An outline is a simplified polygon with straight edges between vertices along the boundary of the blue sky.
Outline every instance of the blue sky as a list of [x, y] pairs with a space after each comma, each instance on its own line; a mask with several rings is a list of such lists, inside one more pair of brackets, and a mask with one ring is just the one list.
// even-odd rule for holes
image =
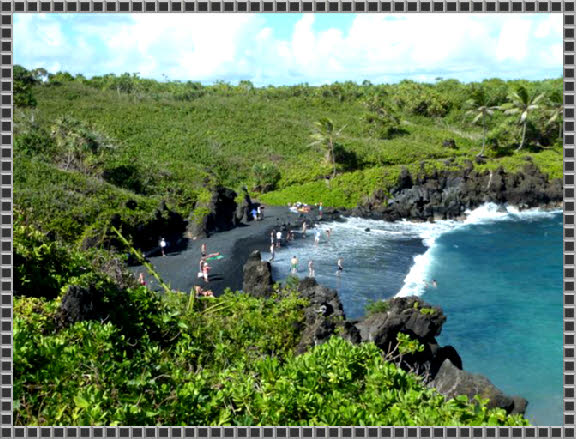
[[360, 82], [367, 79], [375, 83], [394, 82], [406, 79], [433, 81], [438, 77], [471, 81], [494, 77], [506, 79], [541, 79], [562, 77], [562, 14], [211, 14], [14, 14], [14, 62], [28, 68], [43, 67], [52, 72], [64, 70], [74, 74], [81, 73], [88, 77], [108, 73], [137, 73], [147, 78], [211, 82], [222, 79], [233, 83], [246, 78], [256, 85], [280, 85], [307, 82], [312, 85], [348, 80]]

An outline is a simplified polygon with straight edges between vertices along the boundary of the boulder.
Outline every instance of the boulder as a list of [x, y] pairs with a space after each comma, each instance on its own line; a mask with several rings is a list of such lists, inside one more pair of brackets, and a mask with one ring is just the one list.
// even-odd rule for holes
[[518, 396], [507, 396], [492, 384], [489, 379], [481, 375], [466, 372], [458, 368], [448, 359], [443, 361], [434, 379], [429, 385], [448, 398], [452, 398], [458, 395], [466, 395], [471, 400], [476, 394], [483, 398], [489, 398], [488, 408], [500, 407], [512, 414], [517, 413], [524, 414], [526, 409], [527, 403], [525, 399]]
[[361, 335], [362, 341], [372, 341], [384, 351], [388, 351], [390, 344], [393, 348], [397, 342], [396, 338], [399, 332], [406, 334], [422, 343], [435, 343], [435, 337], [441, 333], [441, 328], [446, 319], [440, 307], [430, 305], [416, 297], [409, 297], [405, 298], [393, 298], [388, 301], [388, 310], [371, 314], [356, 324]]
[[332, 335], [338, 335], [354, 343], [359, 343], [361, 340], [359, 332], [353, 324], [345, 320], [345, 316], [342, 305], [336, 291], [324, 286], [318, 285], [314, 278], [305, 278], [299, 282], [297, 289], [302, 297], [308, 299], [309, 303], [305, 310], [305, 317], [302, 326], [302, 333], [300, 341], [296, 349], [297, 353], [303, 353], [311, 347], [321, 344], [328, 340]]
[[105, 315], [104, 303], [102, 299], [102, 295], [93, 287], [88, 288], [77, 286], [69, 286], [67, 291], [63, 297], [57, 321], [61, 327], [66, 327], [78, 322], [90, 320], [97, 320]]
[[212, 192], [210, 200], [196, 203], [188, 221], [187, 233], [187, 237], [191, 239], [208, 237], [210, 233], [230, 230], [238, 225], [237, 213], [236, 192], [230, 189], [222, 187], [216, 187]]
[[261, 252], [255, 249], [250, 255], [246, 263], [243, 268], [243, 291], [257, 297], [269, 297], [273, 291], [273, 282], [271, 266], [269, 262], [261, 261]]

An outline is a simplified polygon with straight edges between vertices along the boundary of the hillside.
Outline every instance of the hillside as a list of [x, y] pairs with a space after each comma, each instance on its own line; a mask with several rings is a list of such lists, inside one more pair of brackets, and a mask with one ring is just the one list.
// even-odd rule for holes
[[[404, 81], [397, 85], [356, 85], [349, 83], [318, 87], [301, 86], [257, 88], [222, 84], [204, 86], [194, 83], [159, 83], [132, 77], [109, 77], [106, 81], [98, 79], [69, 78], [60, 74], [30, 88], [37, 101], [37, 108], [25, 108], [16, 117], [15, 159], [41, 169], [47, 164], [57, 175], [64, 169], [61, 148], [75, 148], [67, 141], [83, 129], [83, 139], [93, 135], [96, 149], [99, 142], [107, 145], [96, 153], [89, 152], [79, 160], [92, 161], [90, 169], [60, 179], [86, 179], [80, 186], [101, 185], [105, 181], [156, 201], [163, 199], [177, 211], [187, 217], [198, 199], [206, 196], [206, 189], [219, 184], [238, 190], [245, 185], [258, 198], [258, 191], [268, 191], [261, 200], [273, 204], [299, 201], [351, 208], [379, 187], [392, 185], [403, 166], [416, 169], [424, 160], [427, 168], [445, 167], [445, 159], [453, 159], [454, 166], [475, 158], [483, 144], [482, 122], [466, 112], [484, 98], [487, 108], [504, 107], [486, 116], [486, 159], [478, 169], [502, 167], [513, 171], [523, 164], [525, 155], [530, 155], [537, 166], [554, 178], [561, 177], [560, 119], [553, 117], [561, 89], [561, 80], [535, 82], [490, 80], [480, 84], [463, 84], [456, 81], [441, 81], [434, 85]], [[514, 103], [513, 92], [524, 86], [528, 100], [544, 92], [538, 107], [529, 113], [525, 144], [519, 152], [514, 152], [523, 137], [518, 114], [506, 114], [505, 107]], [[321, 141], [312, 146], [315, 123], [329, 117], [333, 127], [336, 177], [328, 181], [333, 172], [330, 155]], [[20, 204], [24, 190], [36, 192], [38, 181], [26, 180], [16, 165], [16, 206]], [[106, 186], [106, 191], [117, 194], [115, 187]], [[40, 138], [44, 146], [34, 149]], [[443, 146], [445, 141], [453, 141], [450, 147]], [[28, 194], [27, 203], [34, 204]]]

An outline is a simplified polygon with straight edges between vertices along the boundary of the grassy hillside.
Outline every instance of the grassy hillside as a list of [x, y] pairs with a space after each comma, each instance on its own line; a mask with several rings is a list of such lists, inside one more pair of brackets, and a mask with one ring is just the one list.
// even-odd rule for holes
[[[561, 95], [561, 80], [535, 82], [490, 80], [480, 84], [464, 84], [452, 80], [431, 84], [419, 84], [407, 81], [391, 86], [340, 84], [318, 87], [301, 86], [256, 88], [223, 84], [203, 87], [195, 83], [161, 83], [130, 77], [86, 80], [59, 75], [30, 87], [37, 103], [36, 107], [21, 107], [16, 116], [16, 205], [38, 205], [36, 211], [44, 212], [49, 201], [40, 180], [28, 177], [38, 167], [38, 176], [51, 167], [58, 176], [60, 189], [50, 190], [64, 205], [56, 215], [69, 213], [65, 205], [78, 206], [78, 200], [62, 192], [66, 185], [91, 186], [102, 184], [87, 205], [101, 202], [100, 192], [106, 188], [109, 198], [124, 199], [129, 191], [147, 198], [146, 207], [164, 200], [187, 217], [198, 198], [205, 197], [207, 188], [219, 184], [238, 189], [245, 185], [257, 195], [263, 189], [270, 192], [261, 197], [265, 202], [281, 204], [291, 201], [316, 202], [337, 206], [354, 206], [377, 188], [392, 185], [401, 166], [416, 167], [423, 161], [430, 167], [444, 166], [445, 159], [452, 158], [456, 164], [474, 158], [482, 148], [484, 137], [483, 125], [468, 110], [478, 107], [479, 89], [487, 106], [494, 109], [486, 120], [486, 163], [480, 167], [515, 169], [525, 163], [524, 156], [529, 154], [537, 165], [554, 177], [562, 177], [560, 119], [552, 117]], [[529, 99], [543, 93], [539, 107], [528, 116], [526, 141], [521, 151], [515, 152], [522, 138], [518, 114], [506, 114], [514, 101], [514, 92], [523, 86]], [[312, 145], [315, 123], [327, 117], [340, 134], [333, 138], [337, 174], [329, 186], [326, 181], [333, 171], [324, 143]], [[86, 152], [76, 167], [63, 166], [65, 152], [79, 131], [97, 144], [107, 144], [96, 154]], [[454, 141], [455, 149], [442, 146], [446, 140]], [[120, 192], [103, 182], [120, 187]]]

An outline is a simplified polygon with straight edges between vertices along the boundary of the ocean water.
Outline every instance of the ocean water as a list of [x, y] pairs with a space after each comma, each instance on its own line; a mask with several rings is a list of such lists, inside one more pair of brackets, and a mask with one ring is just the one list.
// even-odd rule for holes
[[[453, 345], [462, 356], [464, 370], [485, 375], [504, 392], [524, 396], [529, 402], [527, 416], [534, 425], [562, 425], [562, 212], [519, 212], [510, 207], [507, 212], [498, 212], [497, 206], [488, 204], [469, 213], [465, 222], [441, 221], [433, 224], [404, 222], [390, 223], [352, 218], [342, 223], [322, 224], [321, 229], [333, 228], [330, 239], [323, 233], [320, 244], [315, 246], [312, 230], [306, 239], [299, 239], [277, 252], [272, 266], [275, 279], [285, 279], [289, 274], [292, 255], [299, 257], [299, 278], [308, 275], [308, 260], [314, 261], [317, 282], [338, 289], [348, 319], [361, 318], [368, 302], [399, 296], [417, 295], [432, 304], [441, 306], [448, 318], [438, 339], [440, 345]], [[336, 275], [338, 257], [343, 257], [344, 270], [341, 276]], [[433, 279], [437, 280], [437, 288], [425, 285]]]

